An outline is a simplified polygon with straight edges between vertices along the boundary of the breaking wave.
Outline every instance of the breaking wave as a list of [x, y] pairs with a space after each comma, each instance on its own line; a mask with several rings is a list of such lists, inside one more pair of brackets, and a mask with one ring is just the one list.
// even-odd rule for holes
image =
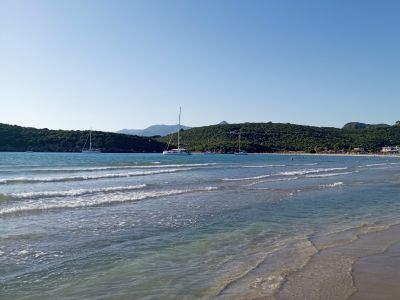
[[146, 184], [142, 184], [138, 185], [129, 186], [111, 187], [104, 188], [84, 189], [76, 189], [64, 191], [53, 191], [31, 192], [5, 194], [5, 195], [13, 198], [24, 199], [42, 198], [47, 197], [54, 197], [73, 196], [77, 196], [89, 194], [100, 193], [107, 193], [114, 192], [127, 191], [139, 189], [146, 187]]
[[262, 180], [253, 182], [243, 185], [244, 186], [252, 186], [263, 183], [270, 183], [286, 181], [290, 181], [298, 179], [300, 177], [291, 177], [289, 178], [283, 178]]
[[336, 173], [320, 174], [314, 174], [306, 175], [306, 177], [311, 178], [319, 178], [328, 177], [344, 175], [351, 174], [355, 172], [339, 172], [341, 173]]
[[386, 163], [376, 163], [374, 164], [369, 164], [364, 166], [367, 167], [371, 167], [380, 166], [384, 166], [388, 164]]
[[70, 181], [92, 180], [99, 179], [114, 178], [118, 178], [138, 176], [142, 176], [158, 174], [167, 173], [175, 173], [175, 172], [192, 170], [192, 168], [180, 168], [176, 169], [157, 170], [151, 171], [141, 171], [125, 173], [116, 173], [93, 175], [79, 175], [69, 176], [47, 177], [21, 177], [0, 179], [0, 184], [21, 183], [59, 182]]
[[59, 198], [43, 201], [45, 200], [37, 200], [10, 207], [0, 209], [0, 215], [5, 215], [15, 213], [34, 211], [39, 211], [51, 209], [73, 208], [97, 206], [108, 204], [112, 204], [156, 198], [196, 192], [208, 192], [217, 189], [216, 187], [204, 187], [206, 188], [190, 189], [176, 189], [164, 191], [145, 191], [125, 193], [121, 193], [119, 192], [100, 196], [98, 195], [76, 197], [74, 198], [66, 198], [64, 201]]
[[336, 183], [322, 185], [319, 187], [328, 188], [329, 188], [341, 186], [345, 183], [342, 182], [334, 182]]
[[153, 169], [176, 168], [200, 167], [204, 167], [216, 165], [216, 163], [199, 163], [197, 164], [175, 164], [159, 165], [155, 164], [149, 165], [132, 165], [110, 166], [88, 167], [66, 167], [44, 168], [36, 168], [16, 169], [10, 169], [4, 170], [9, 172], [14, 171], [23, 171], [21, 170], [32, 172], [88, 172], [109, 171], [113, 170], [146, 169]]
[[330, 171], [344, 170], [349, 169], [346, 167], [339, 167], [335, 168], [323, 168], [311, 169], [307, 169], [291, 171], [282, 172], [276, 175], [288, 176], [299, 175], [303, 175], [313, 173], [329, 172]]
[[311, 169], [307, 169], [291, 171], [287, 171], [274, 174], [269, 174], [256, 176], [252, 177], [234, 178], [225, 178], [221, 180], [226, 181], [237, 181], [254, 180], [267, 178], [273, 176], [290, 176], [303, 175], [313, 173], [317, 173], [333, 171], [340, 170], [345, 170], [348, 168], [346, 167], [342, 167], [344, 168], [339, 167], [341, 168], [325, 168]]
[[268, 165], [241, 165], [242, 168], [260, 168], [277, 167], [284, 167], [287, 165], [281, 164], [268, 164], [270, 165], [266, 164]]
[[241, 181], [248, 180], [261, 179], [270, 177], [272, 175], [261, 175], [259, 176], [250, 177], [238, 178], [227, 178], [221, 179], [224, 181]]

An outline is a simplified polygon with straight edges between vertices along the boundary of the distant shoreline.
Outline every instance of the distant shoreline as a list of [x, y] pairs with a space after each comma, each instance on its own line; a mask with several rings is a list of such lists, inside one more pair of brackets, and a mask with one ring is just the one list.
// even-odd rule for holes
[[[294, 155], [301, 156], [299, 155], [306, 156], [333, 156], [346, 157], [350, 156], [359, 157], [395, 157], [400, 158], [400, 154], [392, 154], [372, 153], [359, 153], [361, 154], [355, 153], [311, 153], [301, 152], [303, 153], [295, 152], [289, 152], [291, 153], [285, 152], [278, 152], [276, 153], [264, 153], [267, 154], [288, 155]], [[257, 154], [265, 154], [263, 153], [254, 153]]]
[[[347, 157], [385, 157], [400, 158], [400, 153], [396, 154], [369, 153], [312, 153], [302, 152], [249, 152], [248, 155], [276, 155], [299, 156], [326, 156]], [[0, 153], [31, 153], [29, 154], [36, 153], [62, 153], [81, 154], [82, 152], [78, 152], [47, 151], [0, 151]], [[156, 154], [162, 154], [162, 152], [102, 152], [96, 154]], [[203, 154], [206, 152], [193, 151], [192, 154]], [[232, 153], [216, 153], [214, 154], [229, 155], [235, 155]]]
[[[398, 154], [393, 154], [371, 153], [312, 153], [302, 152], [298, 151], [300, 152], [256, 152], [252, 153], [250, 152], [247, 154], [252, 155], [277, 155], [298, 156], [331, 156], [346, 157], [350, 156], [361, 157], [395, 157], [400, 158], [400, 153]], [[199, 152], [195, 151], [191, 153], [198, 154], [202, 154], [205, 152]], [[218, 154], [232, 154], [233, 156], [233, 153], [215, 153]]]

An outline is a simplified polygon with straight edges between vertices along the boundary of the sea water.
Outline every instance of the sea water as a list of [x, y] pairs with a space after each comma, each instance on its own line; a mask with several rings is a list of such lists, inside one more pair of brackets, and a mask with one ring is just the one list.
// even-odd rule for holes
[[339, 290], [349, 296], [354, 288], [351, 276], [351, 266], [356, 256], [347, 255], [328, 265], [331, 256], [324, 258], [321, 251], [339, 249], [358, 240], [360, 235], [386, 230], [397, 223], [400, 210], [400, 159], [395, 157], [383, 157], [296, 155], [219, 155], [165, 156], [158, 154], [0, 153], [0, 299], [248, 299], [262, 297], [267, 299], [295, 297], [297, 293], [306, 295], [308, 283], [295, 277], [308, 269], [317, 278], [328, 278], [333, 293]]

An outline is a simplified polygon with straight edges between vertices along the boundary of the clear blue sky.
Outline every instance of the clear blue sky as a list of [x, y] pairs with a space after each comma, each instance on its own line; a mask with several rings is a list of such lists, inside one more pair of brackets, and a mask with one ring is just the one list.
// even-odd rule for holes
[[240, 1], [228, 0], [194, 1], [184, 0], [102, 1], [96, 0], [36, 1], [0, 0], [0, 122], [44, 128], [81, 129], [92, 127], [97, 130], [114, 131], [123, 128], [143, 128], [152, 124], [172, 124], [176, 122], [179, 105], [183, 107], [183, 123], [192, 126], [215, 124], [223, 120], [230, 122], [286, 122], [340, 127], [348, 121], [391, 124], [400, 118], [400, 1], [337, 0], [333, 1], [290, 0]]

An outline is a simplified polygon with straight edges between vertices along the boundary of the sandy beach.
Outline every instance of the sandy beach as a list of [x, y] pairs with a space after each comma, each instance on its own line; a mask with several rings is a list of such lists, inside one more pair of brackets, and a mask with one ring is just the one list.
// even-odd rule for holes
[[387, 234], [382, 235], [392, 241], [393, 244], [383, 251], [376, 254], [366, 256], [359, 259], [353, 266], [353, 272], [354, 284], [357, 290], [350, 298], [350, 300], [366, 300], [381, 299], [394, 300], [399, 299], [400, 292], [400, 288], [399, 284], [400, 280], [400, 245], [399, 241], [400, 231], [400, 226], [395, 226], [389, 230]]
[[[400, 279], [400, 224], [393, 225], [378, 224], [357, 229], [358, 232], [342, 232], [334, 238], [336, 246], [325, 244], [325, 238], [314, 241], [316, 247], [319, 251], [304, 268], [290, 276], [276, 297], [278, 299], [329, 299], [374, 300], [378, 299], [391, 300], [399, 299], [400, 289], [398, 283]], [[331, 270], [328, 272], [321, 272], [322, 269]], [[333, 242], [331, 236], [328, 241]]]

